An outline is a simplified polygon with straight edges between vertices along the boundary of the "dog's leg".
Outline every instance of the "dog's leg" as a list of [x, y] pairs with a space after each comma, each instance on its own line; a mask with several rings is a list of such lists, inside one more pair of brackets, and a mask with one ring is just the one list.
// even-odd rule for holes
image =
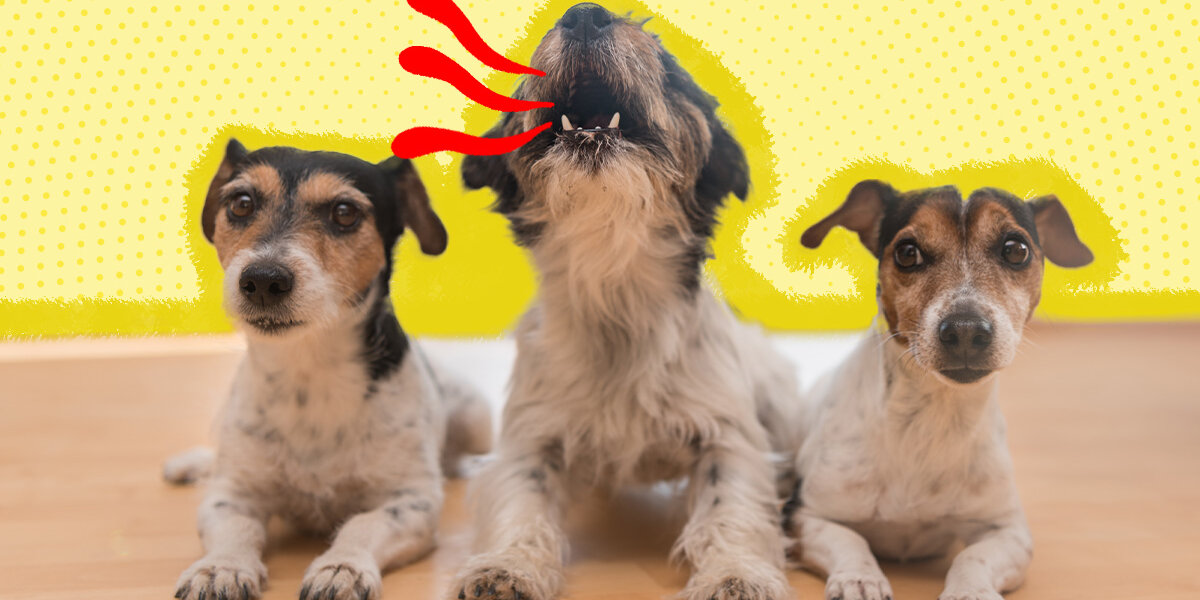
[[266, 541], [266, 528], [267, 512], [225, 482], [213, 482], [200, 507], [198, 521], [200, 536], [206, 552], [205, 556], [191, 565], [179, 578], [175, 597], [184, 600], [196, 600], [224, 598], [228, 600], [249, 600], [259, 597], [267, 579], [267, 571], [261, 557]]
[[1009, 523], [993, 528], [989, 528], [967, 538], [967, 546], [955, 557], [946, 579], [946, 586], [938, 600], [1000, 600], [1002, 594], [1021, 586], [1032, 556], [1032, 536], [1022, 516]]
[[562, 508], [566, 497], [561, 450], [550, 449], [517, 455], [504, 455], [486, 466], [475, 480], [477, 511], [475, 517], [477, 554], [461, 569], [449, 592], [449, 598], [460, 600], [549, 600], [557, 595], [563, 584], [563, 565], [567, 542], [560, 525]]
[[791, 596], [783, 570], [783, 540], [775, 496], [773, 471], [764, 454], [734, 432], [728, 432], [720, 437], [721, 445], [703, 449], [689, 483], [689, 520], [674, 549], [673, 557], [686, 559], [693, 566], [693, 574], [680, 597], [687, 600], [783, 600]]
[[865, 539], [856, 532], [840, 524], [813, 516], [797, 513], [792, 516], [793, 530], [798, 539], [799, 558], [806, 567], [827, 574], [825, 593], [827, 600], [889, 600], [893, 597], [890, 585], [879, 566]]
[[353, 516], [341, 526], [330, 548], [309, 566], [303, 579], [300, 600], [378, 600], [382, 592], [382, 569], [412, 562], [430, 552], [435, 546], [435, 533], [443, 499], [440, 478], [430, 471], [420, 484], [414, 483], [395, 491], [387, 501], [376, 509]]
[[480, 393], [465, 382], [439, 373], [447, 417], [446, 433], [442, 456], [443, 473], [448, 477], [456, 477], [462, 474], [461, 461], [465, 455], [481, 455], [489, 452], [492, 447], [493, 430], [491, 408], [487, 401]]

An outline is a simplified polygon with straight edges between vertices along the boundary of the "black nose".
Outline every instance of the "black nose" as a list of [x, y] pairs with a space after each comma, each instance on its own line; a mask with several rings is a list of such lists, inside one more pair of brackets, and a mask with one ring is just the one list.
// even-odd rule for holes
[[973, 313], [956, 313], [945, 318], [939, 325], [939, 339], [946, 352], [952, 356], [969, 360], [981, 354], [990, 347], [993, 337], [992, 324], [980, 315]]
[[240, 278], [240, 289], [248, 301], [260, 307], [267, 307], [277, 305], [289, 295], [293, 287], [294, 279], [293, 273], [281, 265], [266, 263], [257, 263], [244, 268]]
[[571, 38], [587, 41], [597, 37], [613, 24], [613, 15], [606, 9], [596, 4], [590, 3], [582, 3], [572, 7], [564, 14], [559, 23]]

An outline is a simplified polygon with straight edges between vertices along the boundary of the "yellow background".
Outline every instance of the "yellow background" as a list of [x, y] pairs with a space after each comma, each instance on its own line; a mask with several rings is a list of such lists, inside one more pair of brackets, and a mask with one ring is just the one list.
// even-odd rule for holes
[[[1076, 274], [1049, 269], [1043, 317], [1086, 319], [1173, 318], [1200, 316], [1200, 271], [1193, 222], [1200, 211], [1200, 160], [1194, 127], [1200, 124], [1200, 9], [1189, 2], [834, 2], [616, 2], [605, 6], [653, 20], [647, 25], [724, 105], [722, 112], [753, 160], [754, 190], [749, 202], [726, 211], [709, 273], [740, 314], [776, 328], [861, 327], [873, 310], [873, 268], [866, 254], [838, 232], [820, 252], [800, 251], [797, 234], [838, 203], [857, 179], [884, 174], [901, 188], [929, 184], [996, 185], [1024, 195], [1059, 193], [1100, 260]], [[516, 78], [494, 74], [467, 54], [441, 25], [414, 12], [405, 2], [193, 3], [105, 7], [99, 2], [0, 1], [0, 77], [7, 79], [0, 114], [0, 335], [221, 331], [229, 328], [215, 295], [215, 262], [194, 221], [203, 191], [230, 134], [252, 147], [275, 143], [344, 150], [374, 161], [386, 156], [391, 135], [416, 124], [483, 132], [497, 114], [471, 105], [447, 84], [406, 74], [395, 55], [411, 43], [438, 47], [496, 90], [509, 92]], [[417, 163], [451, 232], [451, 249], [442, 259], [424, 259], [405, 241], [396, 291], [402, 321], [412, 332], [491, 335], [504, 330], [533, 294], [533, 276], [498, 218], [484, 210], [491, 196], [461, 190], [455, 157], [440, 154]], [[486, 41], [518, 60], [526, 60], [538, 39], [571, 2], [460, 2]]]

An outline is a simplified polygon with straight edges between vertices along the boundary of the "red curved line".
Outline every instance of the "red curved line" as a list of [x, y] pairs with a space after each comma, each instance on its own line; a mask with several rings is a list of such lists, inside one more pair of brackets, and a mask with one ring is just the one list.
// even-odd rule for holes
[[538, 127], [519, 135], [499, 138], [483, 138], [447, 129], [428, 127], [418, 127], [407, 129], [396, 136], [391, 145], [393, 154], [403, 159], [416, 158], [440, 151], [449, 151], [478, 156], [487, 156], [507, 153], [521, 147], [542, 132], [551, 127], [551, 123], [546, 123]]
[[408, 0], [409, 5], [417, 11], [440, 22], [448, 28], [468, 51], [483, 63], [495, 69], [509, 73], [545, 76], [544, 72], [520, 64], [508, 59], [487, 45], [461, 10], [450, 0]]
[[554, 107], [554, 103], [519, 100], [494, 92], [475, 79], [472, 75], [446, 55], [434, 49], [422, 46], [414, 46], [406, 49], [399, 54], [399, 63], [407, 71], [416, 75], [438, 79], [449, 83], [470, 99], [498, 111], [507, 112], [520, 112], [540, 108]]

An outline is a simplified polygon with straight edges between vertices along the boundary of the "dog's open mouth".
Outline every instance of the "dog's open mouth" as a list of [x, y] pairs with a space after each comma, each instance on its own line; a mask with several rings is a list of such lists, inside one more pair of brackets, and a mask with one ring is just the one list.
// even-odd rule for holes
[[628, 129], [632, 124], [627, 110], [618, 99], [609, 86], [597, 76], [583, 72], [572, 84], [568, 100], [556, 104], [561, 112], [559, 121], [555, 126], [555, 130], [565, 138], [583, 142], [611, 137], [618, 138], [622, 136], [623, 129]]
[[964, 384], [976, 382], [990, 374], [993, 370], [981, 369], [962, 368], [958, 369], [946, 369], [939, 371], [942, 375], [953, 381]]
[[268, 317], [262, 317], [253, 319], [245, 319], [246, 323], [262, 333], [273, 334], [281, 333], [290, 329], [303, 325], [303, 321], [298, 321], [286, 319], [279, 319]]

